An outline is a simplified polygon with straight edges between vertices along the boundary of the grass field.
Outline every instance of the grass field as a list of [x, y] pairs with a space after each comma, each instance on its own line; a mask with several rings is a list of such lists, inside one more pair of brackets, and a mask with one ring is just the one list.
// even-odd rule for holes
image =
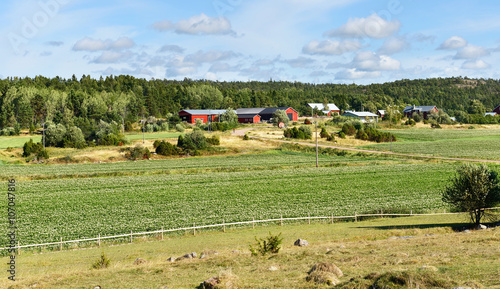
[[[144, 139], [153, 140], [159, 139], [174, 138], [178, 138], [179, 134], [180, 135], [184, 133], [172, 132], [159, 132], [155, 133], [145, 133], [144, 135]], [[127, 134], [125, 135], [128, 140], [142, 140], [143, 138], [143, 134], [141, 133], [136, 133], [132, 134]]]
[[[267, 169], [233, 172], [194, 173], [86, 178], [58, 179], [17, 182], [17, 198], [19, 237], [23, 245], [45, 241], [57, 241], [62, 237], [66, 240], [103, 235], [119, 234], [132, 231], [136, 232], [189, 226], [195, 222], [200, 225], [243, 220], [275, 218], [281, 215], [285, 217], [352, 214], [380, 209], [412, 209], [416, 211], [429, 211], [442, 210], [445, 205], [441, 202], [440, 193], [456, 166], [452, 164], [394, 164], [388, 165], [326, 167], [318, 168], [290, 168], [271, 170]], [[134, 166], [139, 163], [128, 163], [123, 167]], [[5, 231], [6, 223], [2, 223], [0, 229]], [[5, 201], [0, 206], [0, 210], [5, 210]], [[211, 159], [213, 165], [217, 159]], [[293, 162], [293, 156], [288, 160]]]
[[[399, 153], [438, 156], [461, 158], [479, 159], [500, 160], [500, 129], [442, 129], [414, 128], [416, 129], [398, 130], [390, 130], [397, 137], [398, 141], [392, 144], [392, 151]], [[361, 147], [365, 149], [389, 151], [391, 147], [390, 143], [379, 144], [366, 146]]]
[[30, 137], [24, 136], [11, 136], [7, 137], [3, 136], [0, 137], [0, 149], [5, 149], [10, 147], [13, 148], [22, 148], [25, 142], [29, 141], [31, 138], [35, 142], [40, 142], [42, 137], [37, 135], [38, 136], [28, 136]]
[[[310, 225], [304, 224], [286, 224], [282, 227], [274, 225], [270, 226], [233, 230], [229, 227], [227, 232], [209, 232], [192, 236], [174, 237], [161, 241], [145, 242], [137, 240], [132, 244], [118, 246], [37, 254], [25, 252], [16, 258], [19, 265], [16, 284], [5, 278], [0, 278], [0, 288], [7, 288], [14, 283], [17, 288], [40, 288], [44, 289], [75, 288], [88, 289], [99, 285], [103, 288], [195, 288], [204, 280], [224, 272], [232, 272], [239, 288], [332, 288], [325, 285], [317, 285], [306, 281], [307, 273], [316, 262], [330, 262], [336, 264], [343, 272], [340, 288], [366, 288], [375, 281], [364, 277], [370, 274], [394, 276], [393, 282], [382, 283], [378, 288], [453, 288], [461, 286], [475, 288], [500, 288], [499, 271], [500, 266], [499, 227], [467, 234], [452, 230], [463, 226], [464, 216], [425, 216], [391, 219], [378, 219], [354, 223], [349, 222], [330, 224], [314, 222]], [[276, 234], [281, 233], [284, 239], [282, 249], [278, 255], [262, 257], [249, 256], [248, 246], [255, 242], [254, 237], [265, 238], [269, 232]], [[195, 251], [199, 256], [204, 252], [219, 252], [202, 259], [183, 260], [171, 263], [166, 260], [170, 257], [178, 257]], [[94, 270], [91, 266], [103, 252], [110, 258], [111, 262], [107, 269]], [[298, 238], [306, 239], [311, 244], [307, 247], [297, 247], [292, 244]], [[140, 265], [134, 265], [135, 258], [143, 258], [147, 263]], [[0, 258], [0, 262], [7, 263], [7, 258]]]

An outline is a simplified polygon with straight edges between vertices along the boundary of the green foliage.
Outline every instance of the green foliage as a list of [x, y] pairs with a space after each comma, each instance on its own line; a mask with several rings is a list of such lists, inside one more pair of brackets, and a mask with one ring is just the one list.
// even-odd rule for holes
[[370, 141], [374, 141], [379, 143], [382, 142], [390, 142], [392, 136], [392, 141], [396, 141], [396, 138], [393, 134], [391, 137], [391, 133], [387, 132], [383, 132], [372, 127], [368, 126], [366, 126], [363, 130], [363, 128], [358, 130], [355, 137], [358, 139]]
[[413, 126], [417, 124], [416, 123], [414, 119], [411, 118], [405, 121], [405, 125]]
[[220, 137], [215, 135], [209, 138], [206, 138], [206, 140], [208, 144], [217, 146], [220, 145]]
[[478, 165], [464, 164], [458, 168], [455, 176], [450, 179], [451, 184], [446, 187], [442, 194], [442, 198], [443, 202], [450, 204], [453, 208], [463, 212], [469, 212], [471, 221], [479, 226], [481, 220], [485, 213], [484, 208], [492, 207], [500, 201], [500, 190], [498, 176], [496, 172], [489, 170], [487, 166], [483, 165]]
[[127, 121], [125, 124], [125, 128], [124, 128], [126, 132], [132, 132], [134, 130], [133, 127], [132, 123], [131, 121]]
[[356, 131], [356, 129], [352, 122], [351, 124], [350, 122], [348, 123], [344, 123], [342, 127], [341, 132], [345, 134], [343, 135], [348, 135], [350, 136], [355, 135]]
[[176, 123], [176, 127], [175, 125], [177, 131], [179, 132], [183, 132], [185, 131], [185, 127], [180, 123], [178, 123], [177, 125]]
[[225, 122], [230, 124], [234, 124], [234, 125], [238, 123], [238, 117], [236, 113], [233, 109], [229, 108], [224, 113], [220, 115], [220, 120], [221, 122]]
[[243, 140], [250, 140], [250, 136], [249, 138], [248, 134], [246, 134], [243, 136]]
[[7, 136], [14, 136], [16, 135], [16, 131], [14, 127], [6, 127], [1, 130], [0, 131], [0, 135]]
[[43, 150], [43, 144], [39, 142], [40, 143], [34, 143], [32, 139], [31, 139], [23, 145], [23, 152], [22, 156], [24, 157], [28, 157], [32, 155], [38, 155], [39, 152]]
[[284, 136], [288, 138], [305, 139], [312, 139], [312, 135], [311, 128], [308, 126], [302, 126], [297, 129], [297, 127], [289, 128], [290, 129], [285, 129], [284, 134]]
[[148, 159], [151, 157], [151, 154], [148, 148], [143, 147], [143, 146], [139, 144], [134, 147], [125, 149], [125, 157], [131, 160]]
[[111, 260], [106, 256], [104, 252], [103, 251], [99, 259], [94, 262], [91, 267], [93, 269], [103, 269], [109, 267]]
[[312, 124], [311, 121], [311, 119], [310, 121], [307, 117], [304, 121], [304, 124], [307, 125], [311, 125]]
[[330, 135], [327, 131], [325, 127], [323, 127], [321, 128], [320, 137], [322, 138], [326, 138]]
[[206, 139], [206, 138], [201, 130], [195, 130], [192, 132], [187, 134], [183, 137], [181, 142], [181, 136], [179, 136], [178, 142], [177, 146], [180, 148], [184, 149], [184, 150], [193, 152], [198, 150], [202, 150], [208, 147], [208, 143]]
[[347, 138], [346, 137], [345, 133], [342, 131], [340, 132], [339, 133], [339, 137], [343, 139]]
[[67, 132], [65, 127], [61, 124], [51, 124], [46, 128], [45, 135], [45, 142], [46, 146], [61, 147], [63, 147], [63, 140]]
[[419, 113], [415, 113], [412, 115], [412, 119], [417, 123], [422, 121], [423, 119], [423, 118]]
[[167, 156], [177, 155], [180, 153], [179, 152], [178, 148], [170, 143], [163, 140], [164, 141], [155, 141], [155, 142], [154, 146], [156, 150], [155, 151], [157, 154]]
[[272, 121], [274, 126], [278, 126], [279, 124], [280, 123], [284, 123], [285, 125], [286, 126], [290, 120], [285, 110], [276, 110], [273, 114]]
[[280, 250], [283, 239], [280, 232], [278, 235], [272, 235], [270, 231], [268, 237], [264, 239], [263, 239], [255, 237], [256, 242], [255, 247], [252, 245], [249, 246], [252, 255], [256, 256], [260, 254], [260, 255], [264, 256], [269, 253], [273, 254], [277, 254]]

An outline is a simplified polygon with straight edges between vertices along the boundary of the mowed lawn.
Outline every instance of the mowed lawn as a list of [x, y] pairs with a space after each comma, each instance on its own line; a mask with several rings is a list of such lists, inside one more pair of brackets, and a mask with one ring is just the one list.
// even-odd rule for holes
[[[441, 129], [419, 128], [399, 130], [387, 130], [396, 136], [398, 141], [392, 143], [392, 152], [433, 156], [493, 160], [500, 160], [500, 129]], [[391, 144], [388, 143], [365, 146], [361, 147], [365, 149], [388, 151], [391, 150]]]
[[41, 142], [42, 138], [41, 136], [37, 135], [35, 136], [1, 136], [0, 139], [0, 149], [6, 149], [10, 147], [13, 148], [22, 148], [24, 144], [25, 143], [29, 141], [31, 138], [35, 142]]

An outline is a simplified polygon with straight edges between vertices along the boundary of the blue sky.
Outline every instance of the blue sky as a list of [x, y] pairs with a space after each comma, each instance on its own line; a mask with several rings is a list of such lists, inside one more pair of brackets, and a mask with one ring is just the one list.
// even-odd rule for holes
[[101, 76], [127, 74], [146, 79], [182, 79], [187, 78], [225, 81], [280, 80], [320, 83], [349, 83], [368, 84], [404, 79], [457, 76], [499, 79], [500, 51], [500, 2], [491, 0], [418, 1], [414, 0], [232, 0], [183, 1], [133, 0], [27, 0], [21, 1], [5, 0], [0, 3], [0, 38], [2, 36], [0, 77], [41, 75], [51, 77], [70, 78], [74, 73], [78, 78], [85, 74], [97, 78]]

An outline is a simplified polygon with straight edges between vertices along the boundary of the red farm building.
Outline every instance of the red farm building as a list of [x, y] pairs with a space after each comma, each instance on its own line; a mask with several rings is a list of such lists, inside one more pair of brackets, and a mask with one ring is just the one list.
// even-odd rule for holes
[[178, 114], [179, 116], [182, 120], [192, 124], [195, 124], [197, 120], [201, 120], [202, 122], [203, 123], [207, 123], [210, 118], [210, 122], [212, 122], [217, 121], [220, 115], [226, 112], [226, 110], [191, 110], [187, 109], [185, 110], [181, 110]]

